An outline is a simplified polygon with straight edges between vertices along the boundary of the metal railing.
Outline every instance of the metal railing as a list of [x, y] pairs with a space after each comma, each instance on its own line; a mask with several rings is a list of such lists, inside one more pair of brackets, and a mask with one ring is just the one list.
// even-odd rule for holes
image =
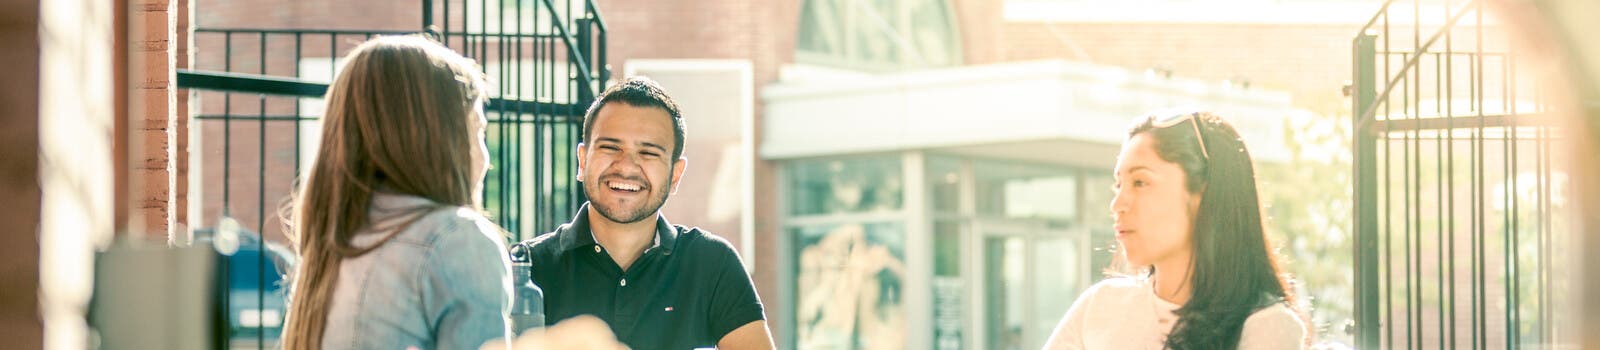
[[[1560, 143], [1562, 134], [1548, 123], [1546, 94], [1538, 83], [1547, 72], [1526, 67], [1517, 49], [1518, 42], [1486, 19], [1483, 0], [1435, 3], [1387, 1], [1353, 41], [1354, 184], [1355, 216], [1355, 345], [1362, 349], [1395, 348], [1514, 348], [1546, 346], [1558, 342], [1557, 312], [1564, 301], [1556, 291], [1564, 267], [1553, 264], [1570, 238], [1565, 225], [1555, 224], [1570, 217], [1561, 198], [1567, 189], [1563, 164], [1552, 157], [1552, 145]], [[1392, 15], [1409, 4], [1409, 14]]]
[[591, 0], [465, 0], [445, 1], [423, 0], [423, 26], [437, 30], [446, 45], [481, 63], [492, 81], [498, 82], [497, 98], [534, 102], [490, 107], [489, 112], [493, 125], [489, 132], [490, 141], [519, 140], [518, 147], [504, 147], [490, 153], [500, 172], [492, 170], [486, 183], [485, 201], [497, 222], [521, 239], [548, 232], [571, 218], [584, 199], [580, 185], [574, 179], [576, 164], [575, 146], [581, 136], [581, 117], [610, 76], [606, 47], [606, 29], [598, 11]]
[[[376, 36], [428, 33], [477, 62], [494, 86], [486, 111], [490, 126], [487, 134], [492, 167], [485, 181], [484, 205], [492, 220], [512, 233], [508, 240], [520, 240], [547, 232], [570, 219], [585, 198], [574, 177], [582, 114], [610, 77], [605, 54], [606, 30], [592, 3], [584, 0], [423, 0], [420, 8], [424, 18], [416, 30], [351, 30], [223, 28], [195, 28], [195, 69], [177, 71], [177, 86], [194, 91], [191, 155], [196, 180], [188, 185], [200, 198], [189, 202], [201, 210], [189, 219], [196, 230], [210, 232], [219, 225], [237, 225], [239, 231], [255, 232], [264, 246], [284, 241], [279, 211], [315, 150], [324, 94], [344, 55], [361, 42]], [[273, 299], [283, 297], [273, 286], [285, 271], [266, 273], [271, 266], [262, 253], [257, 290], [243, 303], [229, 297], [229, 315], [248, 311], [249, 320], [237, 322], [233, 347], [275, 348], [276, 330], [283, 314]]]

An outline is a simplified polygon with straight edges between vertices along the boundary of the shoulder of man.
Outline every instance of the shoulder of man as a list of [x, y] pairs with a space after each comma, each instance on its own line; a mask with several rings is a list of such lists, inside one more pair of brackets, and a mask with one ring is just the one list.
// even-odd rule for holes
[[710, 258], [724, 258], [739, 261], [738, 251], [727, 239], [698, 227], [690, 227], [674, 224], [672, 228], [678, 232], [677, 242], [675, 250], [683, 251]]
[[566, 223], [558, 227], [554, 230], [523, 241], [521, 242], [528, 247], [530, 255], [533, 259], [552, 258], [561, 254], [561, 236], [571, 231], [572, 223]]

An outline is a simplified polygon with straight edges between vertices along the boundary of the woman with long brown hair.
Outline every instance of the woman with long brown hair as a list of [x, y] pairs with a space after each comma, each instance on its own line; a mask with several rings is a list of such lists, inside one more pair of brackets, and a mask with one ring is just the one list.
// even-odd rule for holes
[[1114, 173], [1116, 195], [1110, 205], [1122, 259], [1139, 274], [1105, 279], [1080, 295], [1047, 342], [1046, 349], [1298, 349], [1307, 346], [1305, 326], [1296, 307], [1294, 295], [1266, 236], [1251, 156], [1237, 131], [1227, 121], [1211, 113], [1165, 111], [1143, 118], [1131, 129], [1119, 155]]
[[412, 347], [431, 349], [476, 349], [487, 341], [508, 339], [506, 314], [510, 296], [509, 265], [501, 232], [480, 213], [478, 194], [489, 165], [484, 136], [487, 121], [482, 113], [486, 84], [471, 61], [421, 36], [395, 36], [373, 39], [352, 50], [326, 95], [327, 106], [316, 160], [304, 177], [287, 220], [300, 261], [293, 274], [288, 316], [282, 339], [285, 349], [356, 348], [397, 349]]

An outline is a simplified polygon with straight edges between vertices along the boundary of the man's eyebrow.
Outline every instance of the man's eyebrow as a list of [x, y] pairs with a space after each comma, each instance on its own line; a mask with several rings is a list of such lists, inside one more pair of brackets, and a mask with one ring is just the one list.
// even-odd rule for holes
[[664, 146], [660, 145], [650, 142], [641, 142], [639, 143], [645, 147], [648, 147], [655, 148], [662, 152], [666, 152], [666, 148]]

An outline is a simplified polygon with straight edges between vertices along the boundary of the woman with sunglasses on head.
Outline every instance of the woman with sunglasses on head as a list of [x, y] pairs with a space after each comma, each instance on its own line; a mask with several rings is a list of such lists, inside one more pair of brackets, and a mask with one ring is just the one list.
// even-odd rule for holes
[[1089, 288], [1076, 300], [1047, 342], [1046, 349], [1301, 349], [1307, 345], [1306, 328], [1296, 309], [1287, 277], [1281, 270], [1265, 234], [1251, 157], [1233, 126], [1214, 114], [1203, 113], [1160, 113], [1141, 119], [1130, 131], [1118, 157], [1114, 174], [1116, 194], [1110, 206], [1124, 263], [1138, 273], [1106, 279]]

